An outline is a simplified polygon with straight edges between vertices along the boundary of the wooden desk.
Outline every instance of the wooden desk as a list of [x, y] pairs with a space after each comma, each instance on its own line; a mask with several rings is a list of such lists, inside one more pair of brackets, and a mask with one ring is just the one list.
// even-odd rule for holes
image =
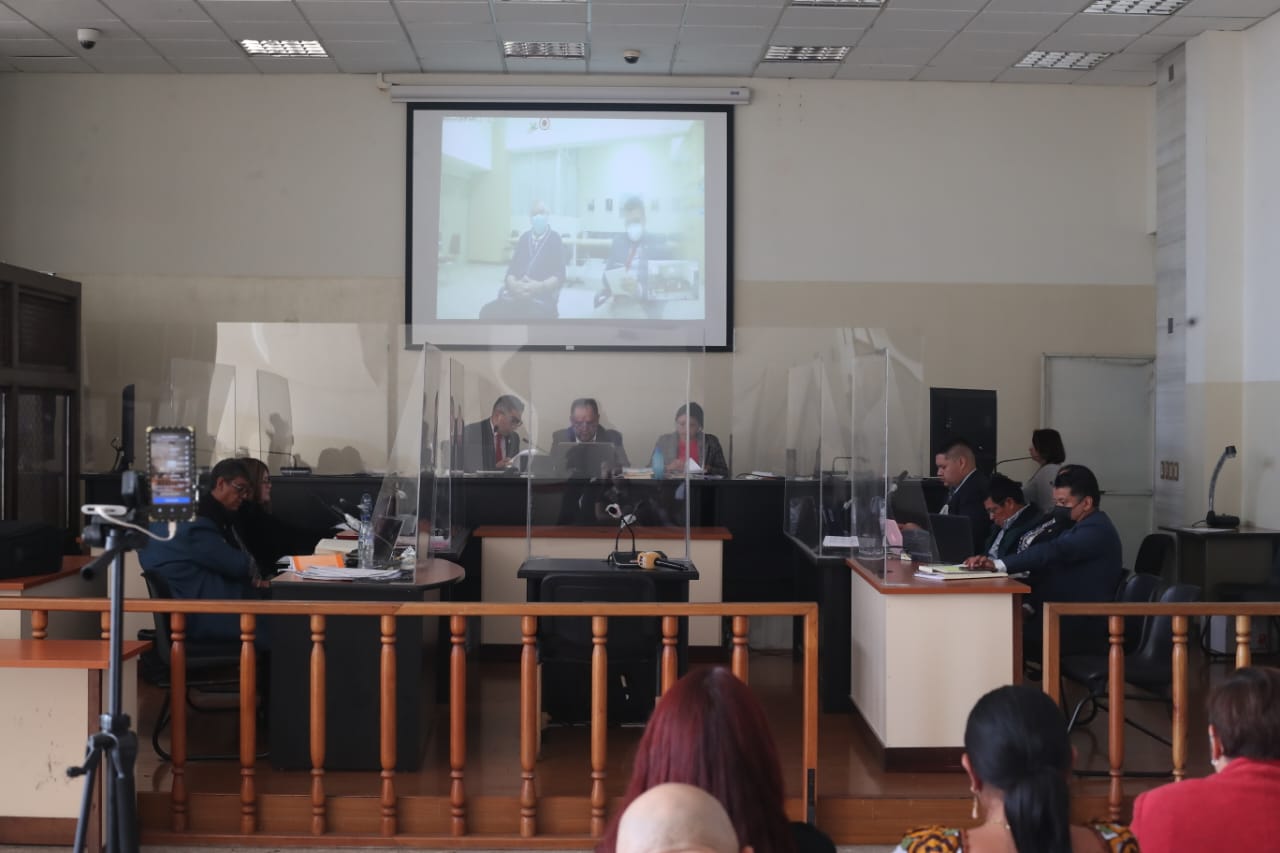
[[[379, 685], [380, 621], [378, 617], [330, 617], [326, 624], [326, 770], [380, 770], [379, 735]], [[270, 626], [271, 660], [270, 748], [272, 765], [286, 769], [310, 769], [309, 663], [312, 644], [308, 617], [272, 617]], [[421, 761], [436, 699], [439, 629], [437, 617], [398, 618], [396, 629], [396, 679], [397, 771], [415, 770]], [[461, 566], [441, 559], [421, 560], [412, 581], [389, 583], [302, 580], [287, 574], [272, 581], [271, 593], [273, 600], [354, 601], [448, 601], [450, 587], [464, 577]]]
[[[57, 572], [40, 575], [0, 580], [0, 597], [6, 597], [101, 598], [107, 595], [108, 571], [98, 572], [92, 580], [86, 581], [80, 577], [80, 569], [94, 558], [90, 556], [69, 555], [63, 557], [61, 569]], [[101, 634], [99, 615], [95, 613], [54, 612], [49, 614], [48, 638], [97, 640]], [[31, 637], [30, 611], [0, 611], [0, 638], [27, 639]]]
[[1267, 584], [1270, 580], [1277, 545], [1280, 541], [1280, 530], [1244, 526], [1234, 530], [1193, 527], [1160, 526], [1160, 529], [1174, 534], [1177, 544], [1177, 557], [1173, 582], [1193, 584], [1202, 588], [1204, 601], [1218, 600], [1216, 588], [1222, 583]]
[[[614, 549], [617, 527], [547, 525], [532, 527], [532, 548], [526, 540], [526, 527], [522, 525], [481, 526], [472, 535], [482, 542], [482, 601], [519, 603], [527, 599], [527, 589], [519, 574], [527, 559], [534, 557], [570, 558], [601, 561]], [[689, 601], [714, 603], [722, 601], [723, 545], [732, 535], [724, 527], [698, 527], [690, 530], [690, 560], [698, 569], [691, 579], [701, 578], [700, 582], [689, 590]], [[639, 550], [663, 550], [677, 558], [683, 550], [684, 532], [683, 527], [636, 527], [636, 542]], [[483, 642], [518, 645], [520, 641], [518, 620], [487, 617], [482, 620]], [[713, 617], [693, 617], [688, 625], [690, 645], [717, 646], [721, 644], [721, 619]], [[624, 534], [619, 543], [630, 549], [630, 537]]]
[[914, 565], [892, 558], [879, 561], [848, 559], [851, 576], [851, 700], [877, 742], [886, 771], [925, 771], [958, 769], [967, 712], [990, 689], [1021, 680], [1021, 596], [1031, 591], [1026, 585], [1009, 579], [932, 582], [914, 578]]

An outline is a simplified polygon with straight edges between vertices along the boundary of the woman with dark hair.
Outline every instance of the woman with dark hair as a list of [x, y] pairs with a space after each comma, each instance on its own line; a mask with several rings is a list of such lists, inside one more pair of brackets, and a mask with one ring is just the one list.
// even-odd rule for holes
[[1033, 431], [1028, 451], [1031, 457], [1039, 466], [1035, 473], [1024, 483], [1023, 488], [1026, 499], [1036, 504], [1041, 510], [1047, 511], [1053, 506], [1053, 484], [1065, 459], [1065, 450], [1060, 433], [1054, 429], [1042, 428]]
[[1136, 853], [1138, 845], [1127, 828], [1101, 822], [1087, 827], [1071, 825], [1068, 781], [1074, 756], [1065, 720], [1058, 706], [1040, 690], [1025, 685], [999, 687], [980, 698], [970, 713], [966, 725], [962, 763], [970, 779], [974, 799], [973, 818], [983, 822], [971, 829], [932, 827], [908, 833], [897, 849], [906, 853], [983, 853], [1013, 849], [1021, 853], [1092, 853], [1096, 851], [1120, 851]]
[[234, 518], [234, 527], [244, 546], [254, 559], [260, 578], [269, 579], [275, 575], [277, 561], [286, 556], [312, 554], [318, 541], [327, 535], [328, 530], [312, 530], [286, 522], [273, 515], [271, 509], [271, 479], [268, 466], [260, 460], [246, 457], [239, 459], [248, 473], [251, 493], [241, 504]]
[[1208, 706], [1210, 754], [1215, 774], [1202, 779], [1189, 779], [1140, 794], [1134, 804], [1133, 830], [1146, 853], [1189, 850], [1228, 850], [1275, 849], [1280, 837], [1280, 669], [1265, 667], [1239, 668], [1209, 693]]
[[811, 825], [790, 823], [784, 811], [784, 789], [777, 751], [763, 708], [748, 687], [725, 668], [696, 669], [677, 682], [657, 704], [638, 747], [629, 786], [612, 822], [596, 849], [600, 853], [615, 853], [619, 817], [634, 799], [650, 788], [669, 781], [694, 785], [713, 795], [724, 806], [738, 835], [740, 846], [749, 846], [761, 853], [835, 853], [831, 840]]
[[697, 463], [707, 475], [721, 477], [728, 476], [729, 470], [721, 444], [715, 435], [703, 432], [704, 413], [701, 404], [690, 402], [679, 407], [675, 415], [675, 431], [658, 437], [652, 456], [655, 466], [660, 463], [665, 474], [673, 476], [682, 476], [690, 460]]

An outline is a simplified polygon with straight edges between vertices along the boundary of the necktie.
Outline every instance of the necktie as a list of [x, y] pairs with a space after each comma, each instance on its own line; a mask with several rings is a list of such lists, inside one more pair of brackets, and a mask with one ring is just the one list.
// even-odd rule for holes
[[505, 443], [502, 435], [494, 432], [494, 448], [495, 466], [500, 466], [505, 460]]

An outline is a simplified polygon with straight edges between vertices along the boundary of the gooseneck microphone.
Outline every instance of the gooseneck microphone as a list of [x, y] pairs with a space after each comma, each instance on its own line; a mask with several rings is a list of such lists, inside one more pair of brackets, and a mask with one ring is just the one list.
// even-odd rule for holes
[[1237, 452], [1235, 445], [1227, 445], [1219, 458], [1215, 466], [1210, 483], [1208, 505], [1208, 512], [1205, 520], [1208, 527], [1223, 529], [1239, 528], [1240, 520], [1237, 516], [1214, 513], [1216, 484], [1221, 470], [1227, 458], [1236, 458]]
[[1010, 462], [1019, 461], [1031, 460], [1034, 457], [1028, 456], [1022, 456], [1020, 457], [1015, 457], [998, 460], [995, 465], [995, 468], [998, 469], [1000, 465]]

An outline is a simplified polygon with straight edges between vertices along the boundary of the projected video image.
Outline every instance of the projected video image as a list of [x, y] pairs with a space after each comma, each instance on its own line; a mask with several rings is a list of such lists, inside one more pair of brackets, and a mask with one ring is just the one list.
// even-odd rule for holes
[[436, 319], [518, 323], [574, 319], [704, 320], [707, 314], [704, 287], [707, 254], [705, 122], [697, 118], [657, 119], [543, 116], [527, 115], [511, 117], [445, 115], [441, 123]]

